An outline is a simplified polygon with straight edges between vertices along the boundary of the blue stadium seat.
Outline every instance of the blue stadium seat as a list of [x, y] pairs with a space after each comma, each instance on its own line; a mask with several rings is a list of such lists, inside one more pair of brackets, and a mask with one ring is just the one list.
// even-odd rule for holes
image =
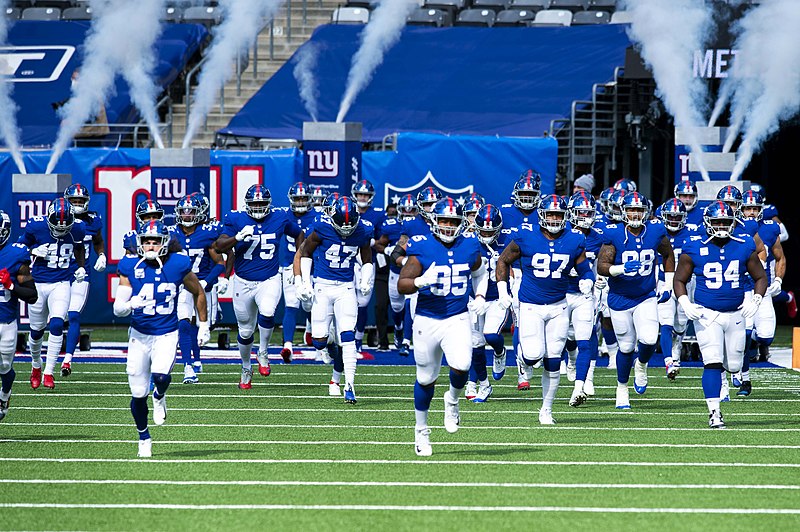
[[456, 22], [456, 26], [478, 26], [489, 27], [493, 26], [495, 19], [495, 12], [490, 9], [466, 9], [459, 12]]
[[505, 10], [509, 8], [511, 4], [511, 0], [473, 0], [472, 4], [473, 8], [488, 9], [492, 9], [496, 13]]
[[528, 25], [528, 23], [534, 20], [536, 12], [531, 10], [519, 9], [510, 9], [499, 12], [496, 17], [494, 25], [497, 26], [520, 26], [524, 27]]
[[183, 14], [183, 22], [203, 24], [207, 26], [215, 25], [220, 23], [222, 19], [222, 14], [219, 8], [212, 6], [194, 6], [186, 9]]
[[370, 11], [363, 7], [339, 7], [334, 10], [331, 16], [331, 22], [335, 24], [368, 24], [370, 16]]
[[59, 8], [51, 7], [31, 7], [23, 10], [21, 18], [22, 20], [41, 21], [58, 21], [61, 17], [61, 11]]
[[438, 9], [430, 8], [418, 8], [411, 13], [407, 19], [407, 24], [440, 27], [453, 26], [452, 17], [449, 12]]
[[573, 13], [586, 10], [589, 4], [589, 0], [551, 0], [550, 4], [548, 9], [562, 9], [571, 11]]
[[62, 13], [62, 20], [90, 20], [92, 17], [92, 11], [91, 7], [87, 6], [81, 7], [73, 7], [65, 9]]
[[551, 10], [549, 9], [540, 11], [537, 13], [533, 23], [529, 24], [532, 26], [571, 26], [572, 14], [569, 10]]
[[612, 14], [617, 8], [617, 0], [590, 0], [589, 9], [597, 11], [606, 11]]
[[610, 23], [611, 16], [608, 12], [602, 11], [584, 11], [573, 14], [572, 25], [587, 25], [606, 24]]
[[534, 13], [548, 8], [551, 0], [512, 0], [511, 7], [515, 9], [523, 9], [527, 11], [533, 11]]

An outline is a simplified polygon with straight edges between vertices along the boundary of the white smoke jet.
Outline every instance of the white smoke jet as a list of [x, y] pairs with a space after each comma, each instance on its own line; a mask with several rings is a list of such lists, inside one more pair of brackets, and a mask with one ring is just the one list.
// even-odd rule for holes
[[[708, 94], [706, 83], [701, 79], [693, 77], [692, 60], [695, 50], [703, 49], [712, 29], [713, 15], [712, 8], [706, 6], [704, 0], [672, 0], [668, 2], [648, 0], [623, 0], [622, 7], [631, 13], [632, 21], [629, 36], [640, 45], [642, 57], [652, 70], [657, 86], [657, 93], [672, 116], [677, 127], [702, 127], [706, 122], [704, 115]], [[702, 148], [689, 128], [689, 144], [704, 180], [710, 179], [702, 163]]]
[[713, 109], [708, 123], [708, 127], [713, 127], [716, 123], [727, 105], [732, 94], [733, 87], [732, 83], [727, 82], [727, 78], [721, 85], [718, 97], [714, 109]]
[[73, 86], [71, 97], [61, 110], [62, 122], [46, 172], [50, 174], [69, 143], [88, 120], [97, 113], [113, 89], [115, 75], [120, 72], [130, 84], [132, 100], [143, 114], [154, 138], [160, 140], [157, 130], [154, 103], [156, 89], [150, 78], [155, 61], [153, 45], [160, 32], [159, 16], [165, 0], [141, 0], [135, 3], [124, 0], [94, 0], [90, 2], [94, 17], [83, 48], [88, 51], [80, 68], [79, 79]]
[[293, 60], [295, 64], [293, 70], [293, 74], [298, 84], [299, 90], [299, 94], [307, 111], [315, 123], [317, 121], [318, 109], [317, 103], [318, 93], [317, 81], [314, 75], [314, 70], [317, 63], [319, 50], [315, 43], [309, 41], [299, 49]]
[[768, 137], [778, 130], [782, 121], [789, 119], [800, 111], [800, 48], [797, 44], [797, 32], [800, 27], [800, 3], [795, 0], [762, 0], [761, 4], [749, 10], [737, 25], [737, 46], [739, 52], [735, 93], [732, 105], [734, 116], [743, 117], [743, 138], [732, 175], [731, 180], [739, 179], [755, 153], [759, 150]]
[[220, 4], [223, 9], [223, 21], [215, 30], [213, 43], [207, 55], [208, 59], [204, 65], [199, 78], [198, 85], [192, 103], [188, 126], [183, 142], [183, 148], [188, 148], [211, 108], [216, 102], [220, 88], [232, 75], [232, 64], [239, 55], [246, 53], [253, 44], [260, 30], [274, 17], [284, 0], [223, 0]]
[[[11, 96], [12, 86], [11, 82], [0, 78], [0, 137], [4, 139], [12, 158], [16, 164], [20, 173], [26, 173], [26, 169], [22, 157], [16, 118], [17, 107]], [[5, 16], [5, 11], [9, 6], [8, 0], [0, 0], [0, 45], [6, 45], [8, 34], [8, 20]]]
[[381, 0], [377, 8], [371, 13], [369, 22], [362, 32], [360, 46], [353, 58], [347, 80], [345, 92], [337, 115], [336, 122], [342, 122], [359, 93], [368, 85], [377, 67], [382, 63], [385, 53], [399, 40], [407, 18], [414, 9], [420, 4], [415, 0]]

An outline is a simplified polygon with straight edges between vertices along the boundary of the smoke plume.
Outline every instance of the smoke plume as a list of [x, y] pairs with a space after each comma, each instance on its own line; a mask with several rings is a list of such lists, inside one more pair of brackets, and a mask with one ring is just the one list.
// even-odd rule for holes
[[314, 42], [309, 41], [299, 49], [293, 60], [295, 64], [293, 70], [293, 74], [298, 84], [299, 94], [307, 112], [315, 123], [317, 120], [318, 112], [317, 99], [319, 95], [318, 90], [317, 81], [314, 75], [314, 70], [316, 66], [318, 57], [318, 49]]
[[[4, 139], [6, 144], [10, 151], [11, 156], [18, 168], [19, 172], [26, 173], [26, 169], [22, 157], [16, 118], [16, 113], [18, 109], [11, 97], [12, 87], [12, 82], [0, 78], [0, 136]], [[5, 16], [5, 11], [9, 4], [8, 0], [0, 0], [0, 45], [6, 45], [8, 34], [8, 20]], [[0, 74], [6, 75], [6, 65], [0, 65]]]

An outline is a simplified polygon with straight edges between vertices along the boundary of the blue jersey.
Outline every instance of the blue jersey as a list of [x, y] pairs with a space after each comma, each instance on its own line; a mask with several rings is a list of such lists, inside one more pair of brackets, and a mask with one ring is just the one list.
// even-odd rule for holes
[[498, 300], [499, 294], [497, 287], [496, 272], [496, 267], [498, 259], [509, 242], [513, 241], [517, 234], [518, 230], [513, 228], [502, 228], [497, 238], [491, 245], [481, 245], [483, 255], [487, 260], [487, 272], [489, 279], [485, 299], [488, 301]]
[[509, 228], [521, 228], [523, 224], [530, 224], [535, 227], [539, 227], [539, 221], [537, 209], [535, 209], [529, 214], [524, 214], [519, 208], [512, 204], [504, 204], [500, 206], [500, 211], [503, 221], [503, 226]]
[[[775, 259], [772, 248], [780, 238], [780, 229], [779, 224], [771, 220], [763, 220], [758, 222], [748, 219], [743, 221], [743, 225], [742, 232], [754, 237], [757, 233], [765, 247], [767, 256], [765, 270], [766, 270], [768, 282], [773, 281], [775, 274]], [[753, 289], [752, 280], [748, 275], [746, 289]]]
[[183, 253], [189, 256], [191, 260], [192, 272], [196, 274], [199, 279], [205, 279], [210, 273], [215, 264], [208, 250], [212, 247], [217, 238], [219, 237], [222, 227], [218, 221], [195, 226], [195, 230], [189, 236], [183, 231], [182, 226], [176, 225], [168, 228], [172, 236], [171, 238], [177, 241], [183, 249]]
[[693, 209], [687, 212], [687, 216], [685, 222], [690, 229], [694, 230], [698, 230], [703, 227], [703, 212], [704, 208], [702, 208], [697, 204]]
[[[692, 236], [702, 236], [706, 233], [701, 233], [687, 225], [678, 232], [672, 232], [667, 229], [666, 234], [670, 241], [672, 247], [676, 268], [684, 245]], [[659, 280], [665, 280], [663, 262], [659, 254], [658, 258], [659, 264]]]
[[430, 226], [421, 215], [417, 215], [416, 217], [410, 220], [402, 220], [403, 232], [406, 236], [411, 237], [418, 235], [427, 236], [432, 235]]
[[131, 317], [131, 326], [140, 333], [150, 335], [161, 335], [175, 331], [178, 327], [177, 308], [177, 296], [184, 277], [191, 272], [191, 260], [186, 254], [170, 253], [161, 267], [154, 261], [146, 261], [138, 257], [126, 256], [118, 263], [118, 273], [127, 277], [132, 287], [132, 293], [144, 298], [147, 304], [142, 308], [133, 310]]
[[541, 305], [555, 303], [565, 298], [569, 285], [569, 272], [575, 265], [576, 259], [585, 251], [585, 236], [578, 230], [566, 229], [554, 240], [550, 240], [539, 227], [530, 228], [526, 225], [518, 232], [514, 240], [520, 248], [521, 254], [522, 279], [519, 292], [519, 302]]
[[293, 215], [284, 210], [272, 209], [263, 220], [256, 220], [243, 211], [233, 211], [226, 215], [222, 234], [233, 237], [246, 226], [254, 226], [255, 230], [253, 234], [236, 243], [234, 247], [235, 251], [234, 269], [237, 276], [243, 279], [251, 281], [263, 281], [277, 275], [279, 266], [278, 247], [285, 234], [295, 238], [301, 232], [292, 219]]
[[771, 220], [775, 217], [778, 217], [778, 211], [776, 207], [772, 204], [765, 204], [763, 210], [763, 220]]
[[74, 254], [75, 247], [83, 245], [85, 234], [84, 223], [76, 219], [70, 230], [65, 236], [57, 238], [52, 235], [49, 227], [44, 217], [37, 216], [30, 219], [26, 225], [24, 232], [19, 239], [20, 243], [24, 244], [32, 250], [44, 244], [48, 244], [48, 254], [46, 258], [34, 257], [32, 264], [32, 275], [35, 283], [52, 283], [64, 281], [71, 281], [77, 266]]
[[[385, 235], [388, 239], [388, 246], [393, 246], [398, 242], [403, 233], [403, 222], [395, 218], [385, 218], [380, 228], [380, 234], [379, 238]], [[400, 273], [400, 268], [390, 260], [389, 263], [390, 271], [397, 273]]]
[[[138, 256], [138, 247], [137, 234], [136, 230], [130, 230], [123, 235], [123, 248], [126, 252], [126, 253], [134, 256]], [[169, 247], [172, 248], [176, 247], [182, 249], [183, 248], [178, 241], [174, 233], [170, 232], [170, 238]], [[218, 221], [213, 223], [219, 223]]]
[[[299, 230], [304, 232], [306, 238], [313, 231], [312, 226], [316, 218], [318, 213], [312, 209], [299, 215], [290, 211], [290, 218]], [[280, 259], [280, 268], [292, 266], [296, 252], [295, 238], [289, 235], [285, 235], [281, 242]]]
[[[30, 262], [30, 251], [24, 244], [18, 243], [9, 243], [0, 249], [0, 269], [6, 269], [10, 274], [12, 281], [16, 283], [16, 277], [22, 265]], [[11, 291], [0, 287], [0, 323], [8, 324], [17, 320], [19, 313], [19, 305], [17, 297], [11, 293]]]
[[384, 210], [380, 208], [368, 208], [365, 213], [360, 213], [360, 219], [369, 222], [373, 229], [373, 233], [370, 237], [377, 240], [380, 236], [380, 233], [383, 222], [386, 218]]
[[360, 220], [353, 233], [345, 238], [336, 231], [328, 218], [315, 223], [314, 231], [321, 241], [313, 253], [314, 277], [332, 281], [349, 282], [354, 281], [354, 268], [360, 248], [364, 246], [369, 246], [374, 229], [367, 222]]
[[424, 272], [433, 266], [437, 276], [437, 282], [419, 290], [416, 312], [419, 315], [440, 320], [467, 312], [471, 281], [471, 269], [482, 255], [479, 239], [471, 235], [459, 235], [449, 247], [433, 236], [415, 235], [408, 241], [407, 252], [409, 256], [416, 256]]
[[728, 239], [723, 246], [716, 245], [713, 240], [705, 242], [709, 239], [701, 236], [693, 236], [684, 244], [683, 253], [691, 258], [693, 263], [693, 272], [696, 277], [696, 284], [694, 296], [695, 302], [709, 309], [722, 312], [734, 311], [742, 305], [747, 288], [744, 282], [747, 272], [747, 262], [756, 249], [754, 239], [745, 233], [740, 233], [734, 238]]
[[650, 221], [645, 223], [641, 233], [637, 236], [629, 232], [624, 225], [618, 224], [610, 225], [606, 227], [604, 244], [612, 245], [616, 249], [613, 264], [623, 265], [627, 262], [636, 260], [641, 262], [639, 270], [634, 272], [609, 277], [608, 305], [610, 309], [617, 311], [629, 309], [655, 295], [656, 281], [655, 271], [657, 266], [658, 248], [666, 234], [666, 229], [659, 221]]
[[101, 233], [103, 226], [102, 217], [97, 213], [92, 211], [75, 217], [84, 223], [85, 234], [84, 241], [84, 247], [86, 263], [89, 263], [90, 252], [93, 248], [92, 243], [94, 236]]
[[[589, 229], [588, 234], [584, 234], [585, 241], [584, 246], [585, 256], [594, 271], [597, 257], [604, 241], [603, 230], [595, 226]], [[580, 293], [579, 284], [580, 278], [574, 268], [570, 271], [569, 278], [569, 287], [568, 292], [573, 293]]]

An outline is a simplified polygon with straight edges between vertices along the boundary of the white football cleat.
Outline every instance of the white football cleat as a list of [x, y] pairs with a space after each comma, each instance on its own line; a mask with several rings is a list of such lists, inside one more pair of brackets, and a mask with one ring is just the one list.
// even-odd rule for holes
[[616, 391], [616, 409], [627, 410], [631, 410], [629, 395], [629, 391], [627, 385], [623, 387], [618, 385]]
[[477, 387], [476, 383], [472, 381], [468, 381], [465, 388], [465, 396], [467, 400], [473, 400], [477, 395]]
[[492, 385], [487, 383], [486, 385], [480, 385], [478, 389], [477, 394], [473, 400], [474, 403], [481, 403], [486, 402], [493, 392]]
[[726, 427], [721, 412], [718, 410], [713, 410], [709, 416], [709, 427], [713, 429], [725, 429]]
[[585, 403], [587, 399], [587, 394], [582, 390], [574, 389], [570, 400], [569, 405], [573, 407], [577, 407]]
[[543, 408], [539, 410], [539, 423], [542, 425], [555, 425], [556, 423], [553, 418], [551, 409]]
[[432, 448], [430, 442], [430, 436], [431, 430], [427, 427], [423, 429], [415, 429], [415, 452], [417, 456], [432, 456]]
[[444, 400], [444, 428], [449, 433], [454, 433], [458, 431], [460, 422], [458, 402], [452, 403], [448, 401], [446, 392]]
[[194, 369], [193, 365], [186, 363], [184, 371], [183, 384], [193, 384], [198, 382], [199, 380]]
[[680, 367], [679, 365], [676, 366], [672, 358], [667, 357], [665, 360], [666, 371], [666, 375], [669, 380], [674, 381], [679, 373]]
[[341, 389], [340, 384], [331, 380], [329, 383], [329, 391], [328, 389], [329, 396], [341, 396]]
[[156, 425], [164, 425], [167, 415], [166, 400], [166, 394], [159, 399], [155, 397], [155, 391], [152, 395], [153, 405], [153, 420]]
[[502, 379], [505, 373], [507, 361], [507, 354], [504, 346], [502, 353], [498, 354], [493, 352], [493, 365], [492, 369], [493, 373], [493, 377], [495, 381]]
[[645, 393], [647, 388], [648, 381], [647, 374], [647, 364], [641, 362], [637, 359], [634, 364], [634, 389], [637, 394], [641, 395]]
[[576, 371], [576, 366], [574, 362], [570, 361], [569, 363], [568, 361], [566, 368], [566, 372], [567, 378], [569, 382], [575, 382], [577, 376]]
[[149, 438], [144, 440], [139, 440], [138, 445], [138, 458], [152, 458], [152, 439]]

